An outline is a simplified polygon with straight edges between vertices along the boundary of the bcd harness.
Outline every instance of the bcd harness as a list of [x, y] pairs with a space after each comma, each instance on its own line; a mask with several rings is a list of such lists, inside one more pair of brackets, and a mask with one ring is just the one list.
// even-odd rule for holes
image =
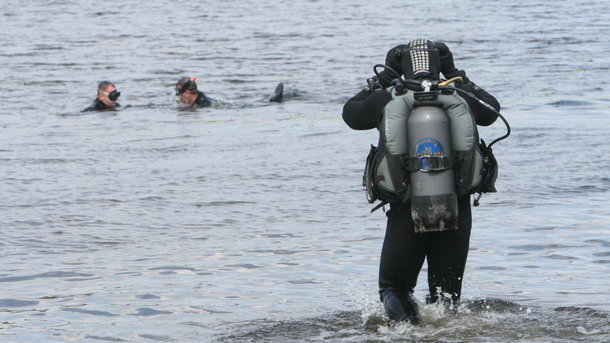
[[[469, 93], [454, 87], [451, 80], [439, 83], [424, 85], [419, 81], [396, 79], [393, 86], [387, 89], [392, 98], [383, 110], [383, 116], [378, 128], [380, 134], [379, 147], [371, 146], [363, 177], [363, 184], [367, 191], [367, 198], [370, 204], [378, 200], [382, 201], [370, 211], [373, 212], [388, 203], [406, 203], [411, 197], [411, 190], [408, 173], [415, 171], [432, 172], [454, 168], [456, 191], [458, 196], [478, 193], [473, 205], [477, 207], [482, 193], [496, 192], [495, 183], [497, 177], [498, 165], [491, 148], [494, 143], [507, 137], [510, 133], [510, 128], [505, 119], [490, 106]], [[416, 106], [436, 106], [442, 108], [449, 118], [450, 124], [452, 152], [450, 157], [428, 155], [422, 156], [409, 156], [407, 142], [407, 119]], [[462, 92], [494, 110], [505, 123], [509, 133], [495, 140], [488, 146], [479, 136], [476, 124], [467, 103], [456, 91]]]

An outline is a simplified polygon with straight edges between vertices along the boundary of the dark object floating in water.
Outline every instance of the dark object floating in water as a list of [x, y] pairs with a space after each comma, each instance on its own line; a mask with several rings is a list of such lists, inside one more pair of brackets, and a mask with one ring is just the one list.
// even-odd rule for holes
[[283, 94], [284, 86], [282, 82], [280, 82], [276, 87], [274, 94], [269, 100], [269, 102], [281, 102], [283, 97]]

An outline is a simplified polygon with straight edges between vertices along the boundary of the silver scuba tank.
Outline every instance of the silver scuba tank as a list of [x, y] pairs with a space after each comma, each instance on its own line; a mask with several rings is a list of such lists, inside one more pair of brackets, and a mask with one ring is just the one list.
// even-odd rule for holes
[[415, 232], [423, 232], [453, 230], [457, 230], [458, 208], [454, 172], [452, 165], [452, 152], [450, 119], [441, 107], [425, 104], [414, 108], [407, 120], [408, 154], [413, 166], [410, 170], [411, 198], [411, 213], [415, 226]]

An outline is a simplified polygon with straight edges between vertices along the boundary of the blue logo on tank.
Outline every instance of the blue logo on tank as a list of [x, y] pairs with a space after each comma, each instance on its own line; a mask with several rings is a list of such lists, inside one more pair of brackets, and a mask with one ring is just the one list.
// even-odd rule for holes
[[429, 168], [430, 164], [428, 160], [421, 157], [444, 156], [444, 148], [441, 142], [434, 138], [430, 137], [426, 137], [421, 139], [417, 142], [415, 147], [416, 157], [420, 158], [421, 168]]

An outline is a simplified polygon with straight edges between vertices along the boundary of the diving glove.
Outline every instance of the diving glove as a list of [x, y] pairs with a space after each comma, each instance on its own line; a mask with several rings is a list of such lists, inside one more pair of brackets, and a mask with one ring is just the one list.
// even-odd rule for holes
[[436, 47], [439, 49], [439, 54], [441, 65], [441, 71], [447, 80], [456, 77], [462, 77], [464, 83], [468, 83], [469, 81], [464, 70], [460, 70], [455, 67], [452, 53], [445, 43], [441, 42], [435, 42]]
[[385, 65], [396, 71], [400, 75], [395, 75], [391, 74], [392, 76], [390, 81], [396, 78], [401, 76], [403, 74], [402, 63], [402, 57], [405, 47], [406, 49], [408, 45], [402, 44], [396, 46], [388, 51], [386, 57], [385, 61]]

